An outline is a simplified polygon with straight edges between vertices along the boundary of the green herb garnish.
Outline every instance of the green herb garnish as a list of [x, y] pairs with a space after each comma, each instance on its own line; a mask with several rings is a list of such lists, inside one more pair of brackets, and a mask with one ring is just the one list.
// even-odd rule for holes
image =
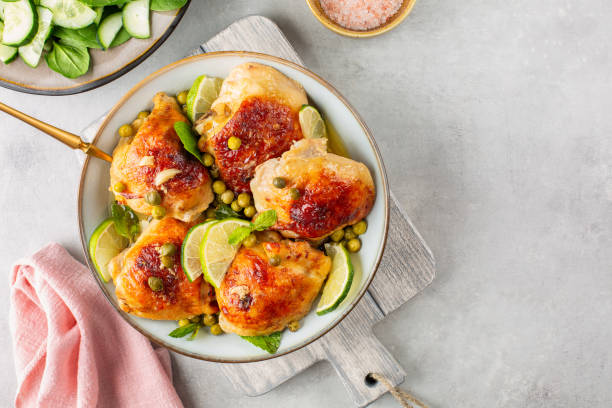
[[204, 164], [202, 156], [197, 146], [197, 142], [196, 138], [193, 133], [190, 125], [182, 121], [174, 122], [174, 129], [179, 137], [185, 149], [195, 157], [203, 164]]
[[262, 231], [272, 226], [276, 223], [277, 217], [275, 210], [269, 210], [259, 214], [254, 221], [249, 223], [249, 226], [244, 226], [236, 228], [230, 235], [227, 242], [231, 245], [235, 245], [241, 242], [248, 237], [251, 232], [256, 231]]
[[282, 332], [279, 331], [266, 336], [240, 336], [245, 340], [273, 355], [278, 349], [280, 345], [281, 340]]
[[240, 218], [240, 214], [233, 210], [229, 205], [221, 203], [215, 212], [215, 217], [218, 221], [223, 219], [232, 217], [233, 218]]
[[111, 204], [111, 216], [113, 220], [115, 229], [118, 234], [126, 238], [131, 242], [133, 242], [136, 236], [140, 231], [140, 226], [138, 217], [134, 211], [129, 206], [116, 203]]
[[200, 324], [201, 323], [191, 323], [184, 326], [178, 328], [169, 333], [169, 336], [175, 338], [181, 338], [186, 336], [187, 335], [195, 332], [196, 333], [191, 336], [195, 338], [195, 334], [197, 334], [197, 330], [199, 330]]

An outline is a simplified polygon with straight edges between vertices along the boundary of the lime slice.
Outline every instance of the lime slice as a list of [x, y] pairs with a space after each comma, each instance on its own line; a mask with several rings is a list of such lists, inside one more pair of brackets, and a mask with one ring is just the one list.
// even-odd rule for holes
[[202, 268], [200, 258], [200, 245], [205, 234], [210, 226], [218, 221], [215, 220], [196, 225], [189, 230], [183, 242], [181, 250], [181, 262], [182, 268], [190, 282], [192, 282], [202, 274]]
[[129, 241], [117, 233], [112, 219], [107, 219], [98, 226], [94, 231], [89, 242], [89, 253], [96, 269], [104, 282], [109, 282], [111, 278], [108, 268], [109, 261], [113, 258], [129, 245]]
[[234, 258], [241, 244], [231, 245], [228, 242], [230, 234], [237, 228], [241, 226], [250, 226], [249, 222], [244, 220], [233, 218], [227, 218], [212, 225], [205, 234], [200, 247], [200, 259], [204, 278], [216, 288], [218, 288], [222, 281], [226, 272]]
[[324, 138], [327, 136], [325, 123], [317, 109], [309, 105], [303, 105], [299, 112], [299, 121], [303, 136], [308, 139], [320, 138]]
[[347, 251], [342, 244], [334, 243], [325, 245], [326, 254], [332, 258], [332, 267], [322, 292], [321, 298], [315, 312], [319, 315], [323, 315], [336, 309], [348, 295], [352, 282], [354, 273], [354, 269]]
[[188, 93], [186, 105], [189, 119], [194, 123], [200, 116], [208, 111], [214, 101], [218, 96], [224, 79], [202, 75], [196, 79]]

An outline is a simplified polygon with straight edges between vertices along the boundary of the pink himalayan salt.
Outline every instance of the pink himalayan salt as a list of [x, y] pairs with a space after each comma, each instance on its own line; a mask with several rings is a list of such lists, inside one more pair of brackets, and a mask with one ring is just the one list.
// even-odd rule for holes
[[356, 30], [369, 30], [380, 26], [384, 23], [398, 11], [403, 2], [402, 0], [320, 0], [321, 7], [328, 17], [340, 25], [346, 28]]

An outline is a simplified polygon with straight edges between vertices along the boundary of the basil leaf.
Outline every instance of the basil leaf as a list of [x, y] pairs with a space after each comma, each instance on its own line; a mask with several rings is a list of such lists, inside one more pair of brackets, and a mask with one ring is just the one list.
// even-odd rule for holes
[[113, 40], [108, 48], [112, 48], [121, 45], [131, 39], [132, 37], [124, 27], [122, 27]]
[[83, 47], [101, 49], [102, 47], [99, 43], [97, 37], [97, 29], [95, 24], [92, 24], [84, 28], [78, 29], [70, 29], [58, 26], [55, 27], [52, 34], [55, 37], [59, 38], [61, 43], [77, 47]]
[[174, 129], [183, 144], [184, 148], [195, 157], [204, 165], [202, 156], [197, 146], [197, 141], [191, 129], [191, 126], [184, 122], [180, 121], [174, 123]]
[[243, 339], [248, 341], [252, 344], [266, 351], [271, 354], [274, 354], [278, 349], [280, 345], [281, 338], [282, 332], [276, 332], [266, 336], [241, 336]]
[[277, 219], [277, 215], [275, 210], [268, 210], [259, 214], [254, 221], [253, 225], [253, 229], [257, 231], [262, 231], [272, 226], [276, 223]]
[[226, 204], [220, 204], [218, 208], [215, 212], [215, 219], [220, 220], [231, 217], [238, 218], [240, 217], [240, 214], [233, 210], [232, 210], [230, 206]]
[[90, 60], [90, 56], [87, 48], [60, 43], [53, 41], [53, 49], [49, 53], [45, 55], [45, 59], [49, 68], [68, 78], [76, 78], [83, 75], [89, 70]]
[[174, 330], [170, 333], [169, 334], [170, 337], [177, 338], [181, 338], [193, 332], [200, 327], [199, 323], [190, 323], [190, 324], [180, 327]]
[[111, 216], [113, 220], [115, 228], [118, 234], [126, 238], [132, 243], [136, 236], [140, 231], [140, 226], [138, 217], [134, 211], [129, 206], [116, 203], [111, 204]]
[[186, 340], [191, 341], [197, 336], [197, 335], [201, 326], [201, 325], [196, 323], [197, 325], [197, 326], [190, 337]]
[[151, 0], [150, 9], [156, 11], [165, 11], [174, 10], [178, 9], [182, 7], [186, 4], [188, 0]]
[[248, 237], [252, 231], [253, 230], [251, 226], [243, 226], [236, 228], [230, 235], [227, 242], [231, 245], [235, 245], [238, 244]]

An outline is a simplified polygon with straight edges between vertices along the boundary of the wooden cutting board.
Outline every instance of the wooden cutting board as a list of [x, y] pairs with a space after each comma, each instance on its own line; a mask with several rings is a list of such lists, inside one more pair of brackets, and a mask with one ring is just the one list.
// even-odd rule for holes
[[[354, 309], [341, 323], [320, 339], [299, 350], [284, 356], [261, 362], [238, 364], [217, 364], [214, 369], [220, 369], [239, 392], [251, 396], [258, 396], [269, 391], [321, 360], [328, 360], [340, 377], [356, 406], [362, 407], [372, 402], [389, 390], [381, 384], [368, 384], [365, 380], [366, 375], [373, 372], [385, 375], [393, 385], [398, 385], [404, 381], [406, 374], [404, 370], [385, 347], [373, 335], [372, 326], [406, 302], [430, 284], [435, 275], [435, 261], [427, 245], [398, 204], [391, 192], [389, 229], [387, 243], [379, 269], [366, 294]], [[263, 16], [249, 16], [234, 23], [189, 54], [193, 55], [215, 51], [253, 51], [277, 56], [304, 66], [299, 56], [275, 23]], [[91, 141], [103, 119], [102, 117], [82, 132], [84, 139]]]

